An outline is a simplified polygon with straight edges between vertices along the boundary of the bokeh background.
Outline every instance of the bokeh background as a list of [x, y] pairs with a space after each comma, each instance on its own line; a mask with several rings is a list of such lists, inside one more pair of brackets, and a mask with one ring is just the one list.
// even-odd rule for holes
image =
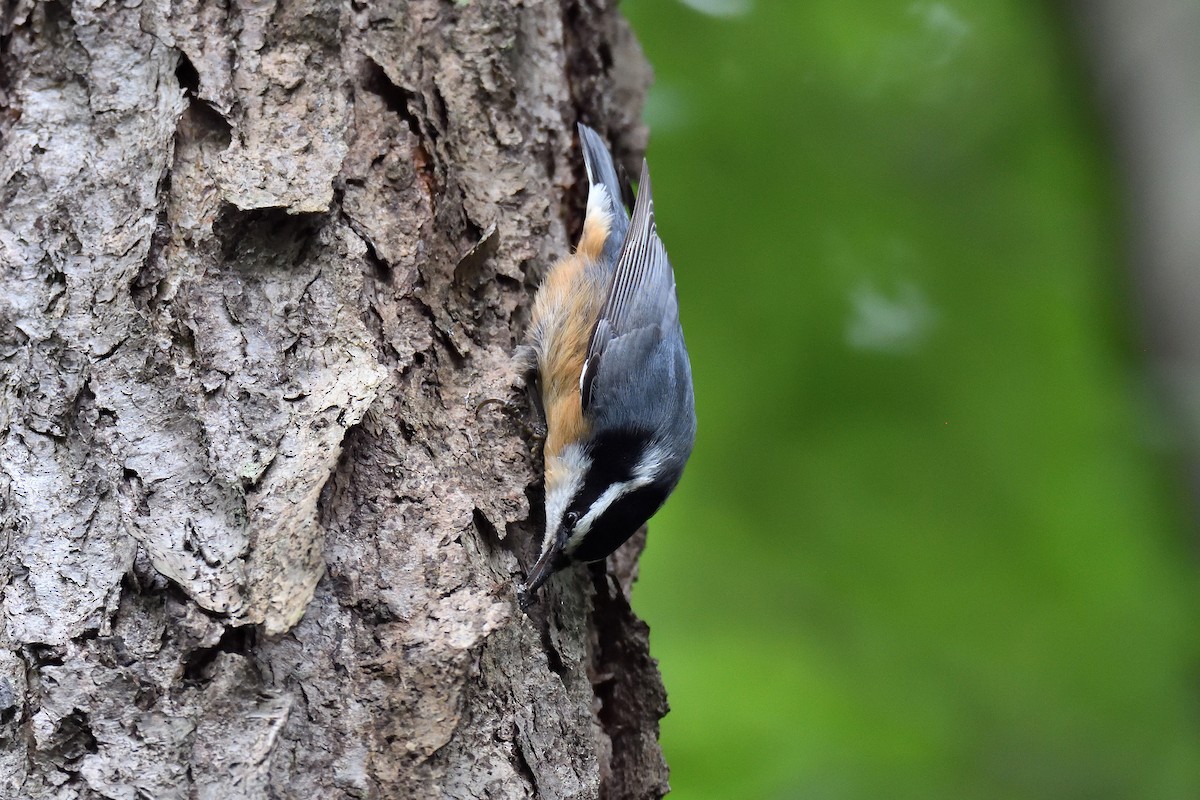
[[1069, 19], [1055, 3], [982, 0], [891, 2], [859, 0], [625, 0], [623, 5], [658, 76], [646, 109], [658, 220], [675, 266], [696, 381], [700, 436], [684, 482], [652, 527], [633, 604], [648, 621], [672, 705], [662, 735], [677, 798], [1200, 798], [1200, 542], [1180, 431], [1149, 370], [1124, 225], [1126, 205], [1109, 135]]

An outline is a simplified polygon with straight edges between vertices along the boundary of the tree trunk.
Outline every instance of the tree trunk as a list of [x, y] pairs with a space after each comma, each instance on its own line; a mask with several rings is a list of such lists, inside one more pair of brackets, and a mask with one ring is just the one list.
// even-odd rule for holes
[[579, 228], [584, 196], [573, 125], [578, 118], [600, 125], [628, 158], [645, 143], [638, 116], [649, 73], [628, 27], [606, 0], [415, 0], [411, 2], [90, 0], [69, 4], [15, 0], [0, 17], [0, 133], [2, 137], [0, 487], [4, 646], [0, 653], [0, 796], [37, 798], [660, 797], [667, 774], [655, 737], [666, 699], [640, 623], [626, 603], [637, 544], [600, 571], [577, 568], [555, 579], [531, 618], [516, 611], [514, 588], [540, 541], [536, 450], [519, 417], [480, 402], [512, 396], [510, 359], [538, 279]]
[[1158, 0], [1142, 3], [1126, 0], [1077, 0], [1067, 5], [1079, 36], [1114, 146], [1123, 185], [1126, 248], [1144, 331], [1145, 357], [1172, 413], [1171, 422], [1180, 441], [1159, 442], [1165, 448], [1183, 447], [1193, 500], [1200, 505], [1200, 234], [1197, 218], [1200, 200], [1200, 5], [1192, 0]]

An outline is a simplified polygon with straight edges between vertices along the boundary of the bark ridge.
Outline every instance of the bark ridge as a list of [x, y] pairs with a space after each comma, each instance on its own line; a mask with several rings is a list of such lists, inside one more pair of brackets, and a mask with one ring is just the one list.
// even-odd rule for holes
[[518, 420], [478, 405], [510, 394], [510, 357], [540, 273], [565, 251], [583, 205], [573, 123], [582, 118], [612, 135], [625, 158], [639, 154], [646, 136], [638, 120], [649, 73], [630, 30], [607, 0], [357, 2], [14, 0], [0, 14], [0, 259], [5, 289], [0, 304], [0, 565], [0, 796], [36, 798], [481, 797], [661, 797], [667, 786], [656, 730], [667, 703], [643, 626], [626, 603], [638, 541], [604, 573], [580, 569], [557, 578], [532, 620], [516, 613], [512, 584], [537, 544], [536, 463]]

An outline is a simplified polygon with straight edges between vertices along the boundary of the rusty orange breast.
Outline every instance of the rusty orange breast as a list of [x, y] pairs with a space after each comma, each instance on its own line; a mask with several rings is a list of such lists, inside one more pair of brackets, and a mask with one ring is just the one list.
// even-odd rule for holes
[[603, 302], [603, 290], [588, 273], [588, 260], [581, 251], [557, 263], [551, 270], [538, 293], [534, 311], [534, 328], [538, 333], [536, 344], [538, 352], [543, 404], [546, 412], [547, 434], [544, 450], [547, 460], [559, 454], [566, 443], [583, 438], [587, 432], [587, 424], [582, 412], [579, 384], [589, 341]]

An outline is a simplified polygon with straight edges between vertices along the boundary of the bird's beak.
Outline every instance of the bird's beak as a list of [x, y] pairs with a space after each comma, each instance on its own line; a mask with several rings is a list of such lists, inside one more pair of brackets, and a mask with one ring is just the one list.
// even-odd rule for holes
[[526, 611], [536, 599], [535, 593], [560, 566], [562, 548], [556, 544], [549, 549], [535, 564], [528, 574], [526, 583], [519, 589], [518, 596], [521, 609]]

